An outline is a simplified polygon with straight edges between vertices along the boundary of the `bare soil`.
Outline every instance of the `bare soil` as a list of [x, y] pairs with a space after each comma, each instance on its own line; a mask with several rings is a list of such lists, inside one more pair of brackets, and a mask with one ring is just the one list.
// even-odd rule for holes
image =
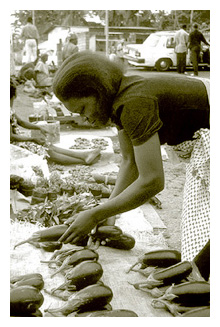
[[[162, 205], [162, 209], [156, 208], [155, 209], [167, 228], [167, 230], [164, 234], [165, 239], [166, 238], [168, 246], [174, 249], [181, 250], [181, 217], [183, 197], [183, 192], [185, 180], [185, 171], [186, 167], [187, 159], [182, 159], [177, 163], [174, 164], [170, 159], [163, 161], [164, 170], [165, 174], [165, 189], [156, 196], [161, 201]], [[22, 118], [28, 120], [29, 115], [33, 113], [33, 102], [39, 101], [43, 100], [34, 98], [23, 92], [23, 87], [21, 84], [18, 88], [17, 100], [15, 100], [14, 107], [18, 115]], [[113, 144], [115, 152], [114, 154], [116, 162], [120, 162], [119, 146], [117, 137], [112, 137]], [[69, 128], [68, 124], [61, 124], [61, 131]]]

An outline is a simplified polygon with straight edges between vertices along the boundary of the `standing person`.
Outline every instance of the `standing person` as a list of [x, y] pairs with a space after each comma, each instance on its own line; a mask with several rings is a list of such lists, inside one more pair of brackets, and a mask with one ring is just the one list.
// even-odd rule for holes
[[198, 24], [194, 24], [193, 26], [193, 30], [189, 35], [189, 48], [191, 52], [191, 60], [193, 65], [194, 75], [197, 76], [198, 76], [198, 64], [200, 60], [201, 42], [202, 42], [209, 46], [209, 44], [206, 40], [204, 36], [198, 29]]
[[77, 53], [79, 50], [78, 45], [77, 47], [78, 41], [78, 39], [76, 34], [71, 34], [68, 40], [64, 46], [62, 53], [62, 59], [63, 61], [73, 54]]
[[187, 28], [186, 24], [183, 24], [181, 29], [175, 34], [175, 43], [176, 45], [175, 50], [177, 57], [177, 71], [180, 75], [181, 74], [185, 73], [186, 67], [186, 57], [188, 49], [187, 50], [188, 40], [189, 35], [186, 31], [186, 27]]
[[27, 22], [27, 24], [23, 27], [21, 35], [22, 38], [24, 39], [25, 43], [26, 58], [27, 58], [26, 62], [32, 62], [36, 60], [37, 56], [37, 51], [39, 38], [39, 34], [37, 29], [35, 25], [33, 25], [32, 21], [32, 17], [28, 17]]
[[117, 126], [122, 158], [121, 164], [114, 189], [108, 201], [93, 208], [82, 212], [72, 217], [71, 225], [59, 240], [65, 243], [78, 241], [85, 237], [100, 223], [114, 224], [114, 216], [138, 207], [164, 189], [164, 173], [160, 145], [166, 143], [170, 145], [174, 145], [190, 139], [199, 128], [209, 129], [209, 102], [206, 88], [201, 80], [178, 75], [174, 76], [161, 73], [149, 73], [147, 79], [140, 76], [124, 76], [122, 69], [103, 55], [85, 51], [68, 58], [61, 66], [54, 77], [53, 86], [54, 93], [69, 111], [82, 115], [95, 125], [106, 125], [109, 120]]

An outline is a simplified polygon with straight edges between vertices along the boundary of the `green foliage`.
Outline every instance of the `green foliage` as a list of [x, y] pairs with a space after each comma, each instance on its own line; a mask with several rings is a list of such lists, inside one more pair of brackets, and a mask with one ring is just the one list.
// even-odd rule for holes
[[[185, 23], [189, 25], [194, 22], [196, 22], [200, 25], [204, 24], [209, 27], [210, 21], [210, 10], [172, 10], [169, 12], [162, 10], [158, 10], [154, 12], [147, 10], [109, 10], [108, 13], [109, 26], [140, 26], [153, 27], [160, 30], [172, 30], [180, 27], [181, 24]], [[84, 26], [89, 25], [84, 18], [86, 14], [93, 14], [99, 16], [101, 20], [105, 20], [106, 10], [34, 10], [36, 11], [28, 10], [18, 10], [13, 13], [15, 20], [13, 24], [14, 28], [25, 25], [28, 16], [34, 17], [34, 21], [39, 31], [42, 40], [44, 38], [44, 34], [47, 34], [48, 29], [58, 26], [64, 26], [68, 27], [73, 26]]]

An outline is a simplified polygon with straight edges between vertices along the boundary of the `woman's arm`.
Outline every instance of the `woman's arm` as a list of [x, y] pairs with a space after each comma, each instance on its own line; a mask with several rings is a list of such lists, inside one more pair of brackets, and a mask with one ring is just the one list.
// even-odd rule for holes
[[22, 119], [16, 115], [17, 122], [20, 126], [24, 128], [36, 130], [40, 130], [39, 126], [36, 125]]
[[[138, 173], [138, 178], [132, 183], [127, 186], [123, 191], [106, 202], [92, 209], [80, 213], [75, 220], [61, 238], [60, 241], [64, 241], [64, 243], [72, 242], [76, 242], [81, 238], [88, 234], [98, 223], [110, 217], [133, 209], [145, 203], [150, 198], [162, 190], [164, 186], [164, 175], [161, 154], [159, 137], [156, 132], [148, 141], [141, 145], [134, 147], [134, 157]], [[123, 185], [122, 180], [120, 185]]]
[[132, 183], [136, 180], [138, 176], [138, 172], [135, 160], [133, 146], [128, 136], [124, 131], [125, 130], [120, 130], [118, 133], [118, 137], [120, 145], [120, 148], [122, 156], [122, 160], [120, 166], [120, 167], [115, 186], [111, 194], [110, 199], [118, 195], [119, 194]]

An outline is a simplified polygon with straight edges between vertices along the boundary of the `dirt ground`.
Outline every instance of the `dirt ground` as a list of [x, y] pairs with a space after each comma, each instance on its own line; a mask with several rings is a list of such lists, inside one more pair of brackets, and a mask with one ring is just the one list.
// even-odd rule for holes
[[[182, 209], [183, 193], [185, 178], [185, 171], [187, 159], [180, 159], [180, 162], [175, 163], [168, 159], [163, 161], [164, 168], [165, 174], [165, 189], [156, 196], [161, 201], [162, 205], [162, 209], [155, 208], [155, 209], [167, 228], [167, 230], [164, 234], [165, 239], [166, 238], [168, 246], [171, 248], [179, 250], [181, 249], [181, 215]], [[36, 99], [23, 92], [23, 87], [21, 84], [18, 88], [17, 98], [14, 104], [14, 107], [18, 115], [22, 118], [28, 120], [29, 115], [33, 113], [33, 103], [42, 99]], [[117, 137], [112, 137], [115, 153], [115, 160], [120, 161], [119, 147]], [[61, 132], [70, 126], [61, 124]]]

